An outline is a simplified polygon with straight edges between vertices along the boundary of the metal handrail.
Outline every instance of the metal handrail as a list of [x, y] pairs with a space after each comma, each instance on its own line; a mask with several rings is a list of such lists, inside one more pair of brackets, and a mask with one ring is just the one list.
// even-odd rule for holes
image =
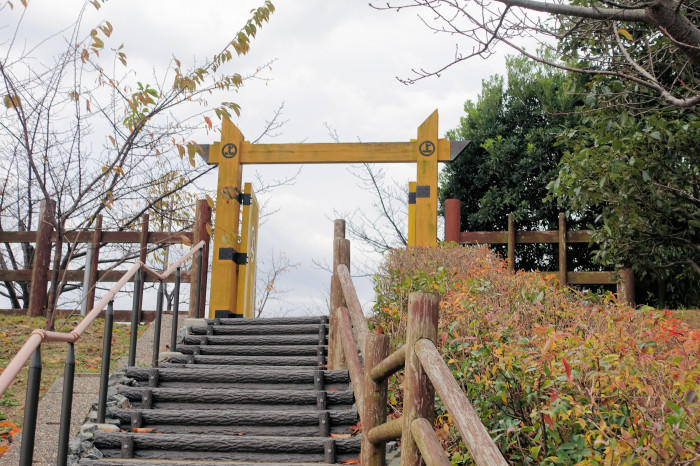
[[59, 342], [72, 343], [76, 342], [87, 328], [93, 322], [121, 288], [141, 269], [156, 276], [161, 280], [168, 277], [184, 262], [205, 245], [205, 241], [201, 241], [195, 245], [181, 258], [162, 273], [155, 271], [139, 260], [132, 266], [108, 292], [91, 310], [74, 329], [69, 332], [57, 332], [40, 329], [33, 330], [27, 340], [0, 375], [0, 395], [1, 397], [37, 348], [44, 342]]
[[[71, 332], [58, 332], [35, 329], [31, 334], [0, 376], [0, 397], [5, 392], [30, 357], [32, 358], [29, 370], [20, 456], [20, 466], [28, 466], [32, 464], [41, 372], [41, 355], [40, 350], [42, 342], [68, 342], [69, 348], [64, 369], [64, 381], [57, 453], [57, 464], [62, 466], [67, 464], [68, 449], [75, 363], [74, 344], [97, 317], [106, 305], [105, 320], [105, 330], [103, 338], [103, 352], [98, 401], [97, 419], [98, 423], [103, 423], [105, 419], [107, 391], [111, 349], [111, 337], [113, 322], [113, 298], [134, 275], [134, 302], [132, 310], [129, 365], [135, 364], [136, 345], [142, 286], [141, 271], [154, 275], [160, 282], [157, 303], [153, 357], [153, 366], [157, 367], [164, 287], [162, 282], [174, 272], [176, 273], [176, 294], [179, 298], [180, 272], [183, 263], [199, 251], [199, 264], [198, 285], [201, 281], [203, 249], [207, 242], [201, 241], [195, 245], [182, 257], [162, 272], [155, 271], [139, 260], [119, 279]], [[197, 287], [196, 301], [200, 300], [201, 286]], [[176, 341], [174, 332], [171, 341]], [[176, 316], [173, 325], [177, 325]], [[174, 312], [178, 312], [177, 304]]]

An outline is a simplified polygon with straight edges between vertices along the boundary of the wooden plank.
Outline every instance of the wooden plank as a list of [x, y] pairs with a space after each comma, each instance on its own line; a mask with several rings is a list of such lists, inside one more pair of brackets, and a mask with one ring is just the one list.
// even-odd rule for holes
[[[22, 269], [20, 270], [0, 270], [0, 281], [6, 280], [9, 281], [32, 281], [32, 269]], [[117, 282], [128, 270], [103, 270], [97, 272], [98, 281], [103, 282]], [[60, 280], [66, 280], [69, 282], [83, 282], [84, 270], [69, 270], [63, 271], [58, 275]], [[181, 283], [190, 283], [190, 271], [182, 271]], [[146, 274], [146, 282], [156, 282], [159, 281], [150, 274]], [[174, 274], [164, 279], [164, 282], [173, 283], [175, 280]], [[53, 271], [49, 270], [47, 273], [51, 274]]]
[[[336, 143], [300, 143], [278, 144], [252, 144], [245, 141], [240, 156], [240, 164], [276, 164], [299, 163], [309, 164], [320, 163], [409, 163], [417, 161], [415, 155], [418, 143], [416, 141], [402, 142]], [[449, 140], [438, 139], [439, 162], [450, 162], [450, 149]]]
[[508, 232], [483, 231], [478, 232], [460, 232], [460, 243], [465, 244], [507, 244], [508, 240]]
[[[149, 232], [148, 237], [148, 243], [153, 244], [180, 244], [193, 243], [193, 234], [190, 230], [181, 232]], [[115, 231], [104, 231], [102, 234], [102, 242], [107, 243], [139, 243], [142, 234], [139, 232]], [[13, 243], [35, 243], [37, 231], [22, 231], [18, 232], [4, 231], [0, 233], [0, 242]], [[65, 233], [64, 238], [64, 242], [77, 243], [91, 243], [93, 240], [94, 231], [70, 231]], [[56, 233], [52, 231], [51, 240], [56, 241]]]
[[[454, 423], [457, 427], [465, 444], [469, 450], [477, 465], [484, 466], [508, 465], [503, 456], [455, 379], [436, 348], [433, 342], [428, 339], [422, 339], [415, 344], [415, 354], [421, 366], [428, 376], [443, 403], [452, 417]], [[402, 444], [402, 458], [404, 453]]]
[[525, 244], [537, 244], [558, 243], [558, 231], [554, 230], [555, 231], [526, 231], [516, 232], [516, 243]]
[[422, 458], [427, 466], [450, 466], [451, 464], [430, 422], [423, 418], [418, 418], [413, 421], [411, 425], [411, 430], [414, 438], [419, 448]]
[[581, 271], [577, 272], [567, 272], [567, 279], [569, 284], [580, 285], [609, 284], [616, 284], [617, 282], [618, 274], [613, 271]]
[[567, 235], [566, 238], [568, 243], [589, 243], [591, 239], [592, 235], [592, 231], [588, 230], [578, 230], [574, 231], [567, 231]]

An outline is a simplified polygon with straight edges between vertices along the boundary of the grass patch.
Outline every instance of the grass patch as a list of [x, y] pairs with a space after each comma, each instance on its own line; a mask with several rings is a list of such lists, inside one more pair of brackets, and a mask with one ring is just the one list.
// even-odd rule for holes
[[[45, 317], [35, 317], [4, 315], [0, 314], [0, 372], [4, 369], [28, 337], [33, 329], [44, 327]], [[28, 362], [0, 400], [0, 456], [11, 436], [12, 425], [22, 426], [28, 368]], [[76, 373], [84, 373], [99, 372], [101, 364], [104, 328], [104, 319], [98, 318], [85, 332], [75, 345]], [[42, 360], [42, 372], [40, 390], [40, 398], [44, 394], [57, 378], [63, 375], [67, 344], [54, 342], [41, 344]], [[130, 325], [115, 324], [113, 330], [110, 364], [110, 372], [116, 368], [117, 359], [128, 354]], [[56, 320], [56, 331], [69, 332], [82, 318], [78, 316]], [[139, 335], [143, 332], [146, 326], [140, 326]]]

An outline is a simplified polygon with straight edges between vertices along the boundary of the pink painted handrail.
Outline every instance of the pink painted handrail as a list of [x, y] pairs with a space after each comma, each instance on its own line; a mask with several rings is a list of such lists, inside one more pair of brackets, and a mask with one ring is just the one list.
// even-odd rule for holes
[[181, 258], [161, 273], [155, 271], [139, 260], [123, 274], [119, 281], [114, 284], [110, 289], [90, 311], [74, 329], [69, 332], [57, 332], [40, 329], [33, 330], [28, 338], [20, 349], [0, 375], [0, 396], [2, 396], [25, 364], [30, 358], [36, 349], [44, 342], [62, 342], [71, 343], [77, 341], [90, 324], [94, 321], [115, 295], [136, 273], [141, 268], [162, 280], [171, 275], [177, 268], [205, 245], [205, 241], [201, 241], [195, 245]]

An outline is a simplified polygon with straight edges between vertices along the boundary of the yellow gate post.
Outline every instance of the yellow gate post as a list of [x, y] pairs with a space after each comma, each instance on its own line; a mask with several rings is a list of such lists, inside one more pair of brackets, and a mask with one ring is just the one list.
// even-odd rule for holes
[[239, 253], [245, 255], [245, 259], [239, 266], [238, 272], [237, 301], [236, 312], [246, 318], [251, 318], [255, 317], [254, 312], [255, 292], [257, 236], [258, 230], [258, 202], [253, 192], [251, 183], [246, 182], [244, 186], [243, 201], [243, 207], [241, 235], [238, 249]]
[[238, 241], [242, 172], [240, 161], [243, 148], [243, 134], [228, 118], [224, 117], [222, 123], [222, 130], [221, 141], [213, 143], [209, 149], [208, 164], [218, 164], [218, 177], [214, 234], [214, 245], [210, 294], [209, 318], [215, 318], [218, 310], [220, 316], [227, 317], [228, 313], [241, 314], [236, 308], [237, 266], [236, 262], [238, 255], [234, 248]]
[[439, 149], [438, 138], [438, 113], [436, 109], [418, 128], [418, 140], [415, 148], [417, 164], [416, 197], [415, 238], [417, 246], [434, 246], [437, 241], [437, 182]]

